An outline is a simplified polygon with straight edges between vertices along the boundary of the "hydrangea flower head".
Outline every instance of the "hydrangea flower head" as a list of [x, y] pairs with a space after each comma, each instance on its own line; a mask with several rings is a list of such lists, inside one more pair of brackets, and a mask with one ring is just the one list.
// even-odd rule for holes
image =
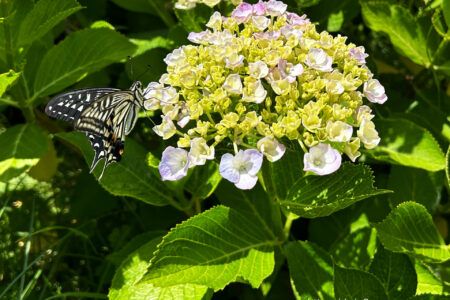
[[180, 47], [166, 56], [167, 73], [163, 74], [158, 82], [151, 82], [146, 90], [146, 109], [162, 109], [162, 123], [154, 128], [155, 132], [166, 140], [178, 135], [178, 147], [186, 149], [190, 167], [204, 164], [208, 160], [213, 159], [220, 148], [220, 174], [239, 188], [247, 189], [253, 187], [257, 180], [256, 174], [264, 157], [271, 163], [281, 159], [288, 146], [295, 142], [300, 144], [304, 151], [305, 170], [321, 175], [330, 174], [339, 168], [343, 153], [353, 162], [362, 154], [358, 151], [362, 145], [367, 149], [373, 149], [380, 141], [372, 119], [371, 109], [363, 103], [365, 98], [374, 105], [384, 103], [387, 99], [384, 88], [365, 65], [367, 55], [364, 48], [346, 42], [346, 37], [338, 35], [334, 37], [327, 32], [317, 32], [316, 27], [303, 15], [288, 12], [287, 5], [280, 1], [271, 0], [250, 4], [242, 1], [228, 18], [215, 11], [203, 32], [191, 32], [188, 38], [193, 44]]

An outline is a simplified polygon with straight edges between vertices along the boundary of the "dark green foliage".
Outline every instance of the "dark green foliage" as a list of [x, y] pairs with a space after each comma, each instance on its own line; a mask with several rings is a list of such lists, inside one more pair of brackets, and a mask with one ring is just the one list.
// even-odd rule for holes
[[[134, 130], [127, 138], [122, 161], [108, 167], [101, 182], [96, 181], [103, 163], [91, 174], [87, 173], [94, 153], [83, 132], [74, 132], [69, 124], [49, 119], [42, 111], [53, 95], [77, 88], [106, 86], [127, 89], [136, 78], [144, 82], [157, 81], [166, 70], [163, 58], [174, 49], [187, 43], [188, 32], [203, 30], [214, 9], [228, 15], [234, 7], [228, 1], [212, 9], [202, 4], [189, 11], [173, 9], [173, 0], [57, 0], [0, 0], [0, 299], [9, 299], [310, 299], [448, 299], [450, 294], [450, 250], [449, 245], [450, 183], [450, 1], [286, 0], [290, 11], [307, 15], [320, 29], [347, 36], [349, 42], [364, 46], [368, 54], [367, 64], [386, 89], [389, 100], [382, 106], [371, 105], [381, 142], [375, 149], [364, 151], [359, 163], [344, 162], [336, 173], [321, 177], [304, 174], [302, 149], [293, 142], [282, 159], [274, 163], [264, 162], [258, 183], [252, 191], [241, 191], [219, 175], [217, 158], [202, 167], [190, 169], [186, 177], [176, 182], [162, 182], [157, 166], [163, 149], [174, 144], [156, 137], [152, 130], [153, 125], [142, 113]], [[148, 114], [158, 124], [160, 116]]]

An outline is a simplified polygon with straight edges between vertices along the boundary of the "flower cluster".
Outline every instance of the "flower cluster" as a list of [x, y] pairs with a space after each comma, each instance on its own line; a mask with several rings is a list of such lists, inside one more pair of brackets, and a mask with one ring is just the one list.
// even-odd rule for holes
[[147, 110], [162, 110], [162, 123], [154, 127], [154, 131], [164, 139], [178, 135], [177, 148], [169, 147], [164, 151], [160, 166], [160, 172], [163, 180], [176, 180], [186, 175], [188, 168], [205, 164], [206, 160], [214, 159], [217, 146], [235, 154], [226, 153], [221, 156], [219, 169], [222, 176], [243, 190], [254, 187], [264, 155], [269, 162], [277, 161], [285, 154], [287, 142], [297, 141], [304, 150], [304, 170], [321, 175], [329, 174], [339, 169], [343, 152], [354, 162], [359, 156], [361, 144], [367, 149], [373, 149], [381, 141], [374, 125], [370, 107], [363, 104], [363, 97], [373, 103], [383, 104], [387, 99], [384, 88], [365, 65], [367, 55], [363, 48], [346, 42], [346, 37], [340, 36], [334, 37], [326, 32], [317, 33], [315, 26], [306, 17], [287, 12], [287, 5], [280, 1], [271, 0], [253, 5], [243, 2], [232, 12], [231, 17], [225, 17], [216, 12], [210, 18], [205, 31], [189, 34], [188, 39], [196, 45], [186, 45], [175, 50], [166, 56], [167, 73], [163, 74], [159, 81], [150, 83], [145, 92]]
[[[178, 0], [175, 4], [175, 8], [184, 10], [191, 9], [195, 7], [197, 3], [202, 3], [208, 6], [213, 7], [217, 5], [222, 1], [220, 0]], [[241, 0], [230, 0], [232, 4], [237, 5], [243, 1]]]

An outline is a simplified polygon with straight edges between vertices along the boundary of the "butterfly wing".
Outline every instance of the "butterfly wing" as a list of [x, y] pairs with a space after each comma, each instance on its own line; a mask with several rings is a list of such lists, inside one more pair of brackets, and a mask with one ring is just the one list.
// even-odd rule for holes
[[50, 100], [45, 109], [46, 114], [52, 117], [64, 120], [70, 122], [74, 124], [84, 110], [92, 103], [100, 98], [112, 93], [120, 91], [119, 89], [111, 88], [89, 88], [85, 89], [81, 89], [61, 94], [57, 96]]
[[119, 91], [107, 95], [97, 100], [84, 110], [76, 121], [75, 126], [76, 129], [87, 132], [87, 136], [90, 141], [95, 153], [94, 159], [91, 166], [91, 173], [100, 159], [105, 158], [105, 163], [99, 179], [100, 180], [107, 165], [111, 163], [120, 161], [124, 147], [125, 132], [124, 121], [129, 119], [128, 113], [136, 110], [134, 103], [134, 94], [129, 91]]

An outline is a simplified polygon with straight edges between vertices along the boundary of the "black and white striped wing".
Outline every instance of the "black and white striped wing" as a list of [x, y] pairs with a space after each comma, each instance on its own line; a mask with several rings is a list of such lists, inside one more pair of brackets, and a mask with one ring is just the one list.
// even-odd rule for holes
[[90, 104], [99, 99], [109, 94], [120, 91], [119, 89], [111, 88], [88, 88], [86, 89], [82, 89], [76, 90], [59, 95], [53, 98], [47, 105], [45, 109], [46, 114], [52, 117], [64, 120], [70, 122], [74, 124], [81, 114]]

